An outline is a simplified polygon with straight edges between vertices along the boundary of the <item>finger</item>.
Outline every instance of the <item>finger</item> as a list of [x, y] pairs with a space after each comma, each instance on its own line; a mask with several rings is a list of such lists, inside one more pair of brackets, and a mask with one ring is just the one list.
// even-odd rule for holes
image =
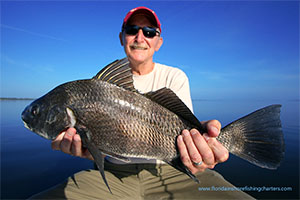
[[76, 130], [73, 128], [68, 128], [64, 136], [60, 145], [60, 149], [65, 153], [69, 154], [73, 153], [71, 151], [71, 145], [73, 140], [73, 136], [76, 134]]
[[188, 153], [185, 143], [183, 141], [183, 136], [181, 135], [180, 134], [177, 138], [177, 145], [180, 155], [181, 160], [184, 165], [187, 166], [187, 167], [192, 165], [191, 160], [190, 161]]
[[218, 161], [218, 163], [225, 162], [229, 157], [229, 153], [227, 149], [218, 141], [217, 142], [216, 138], [211, 138], [208, 140], [208, 144], [212, 151], [213, 151], [214, 157], [217, 163]]
[[[177, 145], [181, 158], [182, 163], [194, 174], [198, 172], [202, 172], [205, 171], [206, 168], [213, 168], [213, 166], [208, 166], [204, 163], [198, 166], [194, 166], [194, 165], [190, 159], [189, 156], [187, 148], [183, 140], [183, 136], [181, 135], [179, 135], [177, 139]], [[184, 130], [183, 133], [186, 131], [188, 130]]]
[[60, 147], [61, 141], [62, 141], [65, 134], [65, 131], [61, 133], [51, 142], [51, 148], [54, 150], [61, 150]]
[[203, 137], [198, 130], [194, 129], [193, 129], [189, 132], [191, 132], [192, 138], [196, 147], [198, 150], [203, 161], [206, 165], [213, 165], [215, 162], [215, 158], [213, 153], [211, 149], [204, 138]]
[[203, 124], [206, 128], [207, 132], [210, 137], [217, 137], [219, 135], [221, 128], [221, 123], [217, 120], [211, 120], [203, 122]]
[[73, 138], [73, 140], [71, 148], [72, 155], [82, 157], [83, 152], [82, 148], [82, 144], [80, 136], [81, 135], [75, 134]]
[[[187, 149], [188, 154], [190, 159], [193, 163], [200, 163], [202, 160], [201, 156], [197, 148], [194, 143], [193, 139], [189, 131], [188, 130], [184, 130], [183, 132], [182, 130], [183, 140]], [[195, 132], [195, 129], [194, 130]]]

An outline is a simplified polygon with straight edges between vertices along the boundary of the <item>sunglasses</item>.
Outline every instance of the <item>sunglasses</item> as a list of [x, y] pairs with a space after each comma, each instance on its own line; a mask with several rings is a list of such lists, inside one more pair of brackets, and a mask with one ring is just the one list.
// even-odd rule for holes
[[144, 36], [148, 38], [152, 38], [156, 36], [158, 32], [158, 36], [160, 33], [156, 28], [150, 27], [144, 26], [146, 27], [140, 27], [136, 25], [128, 25], [124, 27], [124, 30], [126, 34], [131, 35], [136, 35], [140, 29], [142, 29]]

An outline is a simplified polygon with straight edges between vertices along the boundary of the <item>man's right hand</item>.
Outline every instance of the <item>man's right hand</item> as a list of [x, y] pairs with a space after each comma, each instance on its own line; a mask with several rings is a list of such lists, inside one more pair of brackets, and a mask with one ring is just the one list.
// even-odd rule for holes
[[74, 128], [70, 128], [63, 132], [61, 133], [52, 141], [51, 145], [52, 149], [56, 150], [60, 150], [64, 152], [65, 153], [83, 158], [88, 158], [86, 159], [94, 160], [88, 149], [82, 147], [82, 142], [79, 134], [76, 134], [76, 129]]

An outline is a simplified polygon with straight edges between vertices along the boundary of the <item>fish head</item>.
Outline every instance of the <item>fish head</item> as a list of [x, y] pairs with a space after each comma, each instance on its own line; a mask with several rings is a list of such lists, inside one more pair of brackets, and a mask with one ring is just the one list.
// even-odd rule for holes
[[62, 101], [63, 97], [57, 98], [59, 97], [49, 94], [48, 94], [34, 101], [23, 110], [22, 115], [22, 119], [26, 128], [30, 130], [47, 139], [53, 140], [63, 131], [70, 127], [70, 118], [66, 109], [64, 102]]

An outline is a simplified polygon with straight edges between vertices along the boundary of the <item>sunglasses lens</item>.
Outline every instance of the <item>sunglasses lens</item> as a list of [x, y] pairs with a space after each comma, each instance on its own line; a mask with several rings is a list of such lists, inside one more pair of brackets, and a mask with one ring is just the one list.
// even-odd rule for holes
[[142, 28], [138, 26], [134, 25], [129, 25], [125, 27], [125, 33], [129, 35], [136, 35], [138, 33], [139, 29], [142, 29], [144, 36], [148, 38], [152, 38], [156, 36], [157, 30], [156, 32], [156, 28], [148, 27], [144, 27]]
[[154, 28], [147, 27], [143, 27], [143, 33], [145, 37], [152, 38], [156, 36], [156, 29]]
[[125, 33], [129, 35], [136, 35], [138, 33], [139, 29], [139, 27], [137, 26], [126, 26], [125, 29]]

